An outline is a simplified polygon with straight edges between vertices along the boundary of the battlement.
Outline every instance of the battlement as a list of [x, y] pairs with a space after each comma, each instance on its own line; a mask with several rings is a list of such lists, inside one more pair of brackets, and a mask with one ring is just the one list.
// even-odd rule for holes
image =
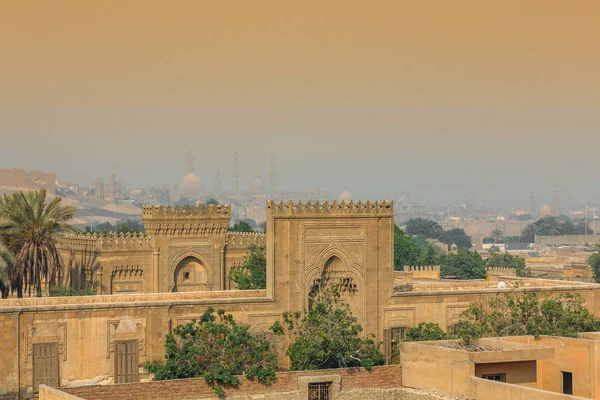
[[144, 233], [117, 233], [98, 234], [63, 235], [59, 239], [59, 246], [71, 249], [102, 250], [106, 251], [133, 250], [148, 250], [152, 248], [150, 236]]
[[266, 235], [262, 233], [240, 232], [228, 232], [226, 235], [226, 245], [230, 248], [247, 248], [250, 244], [255, 244], [259, 246], [264, 246], [265, 244]]
[[515, 277], [516, 275], [516, 269], [514, 268], [498, 267], [488, 267], [486, 270], [488, 276], [511, 276]]
[[149, 205], [144, 205], [142, 208], [142, 215], [143, 219], [162, 218], [181, 218], [216, 217], [231, 217], [231, 206], [219, 204], [217, 205], [210, 204], [202, 206], [185, 205], [181, 207], [177, 206]]
[[403, 272], [435, 272], [439, 273], [440, 271], [440, 266], [438, 265], [434, 265], [432, 266], [404, 266], [403, 268]]
[[197, 236], [225, 235], [231, 218], [231, 208], [227, 205], [212, 205], [194, 207], [185, 205], [181, 207], [144, 205], [142, 209], [142, 218], [146, 231], [154, 237], [163, 235], [184, 237]]
[[308, 215], [312, 214], [319, 215], [324, 215], [328, 214], [337, 216], [342, 215], [380, 215], [393, 216], [393, 201], [382, 200], [373, 202], [368, 201], [364, 203], [360, 201], [356, 203], [351, 201], [347, 203], [343, 201], [339, 203], [335, 201], [329, 203], [326, 201], [322, 203], [318, 202], [294, 203], [290, 201], [286, 203], [282, 202], [277, 203], [273, 201], [267, 201], [267, 211], [272, 215]]

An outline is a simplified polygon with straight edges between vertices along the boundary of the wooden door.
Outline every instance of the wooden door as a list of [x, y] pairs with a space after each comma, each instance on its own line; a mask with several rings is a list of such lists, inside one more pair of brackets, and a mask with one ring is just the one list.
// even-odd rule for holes
[[138, 382], [139, 378], [138, 374], [139, 370], [138, 363], [138, 341], [120, 341], [115, 343], [115, 357], [114, 380], [115, 383], [127, 383]]
[[58, 343], [41, 343], [37, 344], [33, 344], [33, 370], [34, 392], [37, 392], [40, 384], [43, 384], [52, 387], [58, 387], [60, 383], [59, 378], [59, 368], [58, 347]]

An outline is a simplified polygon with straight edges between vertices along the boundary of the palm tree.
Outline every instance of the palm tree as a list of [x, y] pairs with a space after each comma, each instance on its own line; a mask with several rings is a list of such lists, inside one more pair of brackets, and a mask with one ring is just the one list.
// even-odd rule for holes
[[502, 238], [503, 234], [503, 230], [498, 228], [497, 228], [493, 230], [492, 229], [491, 233], [493, 240], [494, 238], [494, 243], [498, 243]]
[[57, 236], [62, 233], [75, 232], [76, 229], [65, 223], [74, 217], [76, 208], [71, 206], [65, 206], [61, 204], [62, 198], [47, 199], [45, 190], [25, 192], [15, 192], [10, 195], [4, 195], [0, 200], [0, 237], [15, 256], [14, 267], [9, 277], [10, 281], [11, 292], [17, 292], [18, 297], [22, 297], [25, 290], [31, 295], [32, 288], [37, 293], [41, 292], [43, 280], [51, 286], [59, 282], [62, 274], [60, 255], [56, 247]]
[[0, 240], [0, 294], [1, 298], [7, 298], [10, 286], [10, 276], [12, 272], [11, 269], [14, 264], [14, 256], [4, 245]]
[[532, 223], [529, 223], [522, 231], [521, 236], [521, 240], [528, 243], [531, 243], [535, 241], [536, 230], [536, 226]]

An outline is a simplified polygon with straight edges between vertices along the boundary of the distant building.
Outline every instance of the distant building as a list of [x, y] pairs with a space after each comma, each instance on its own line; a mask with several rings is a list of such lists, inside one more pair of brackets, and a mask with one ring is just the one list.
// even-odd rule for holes
[[11, 169], [0, 169], [0, 187], [17, 190], [26, 189], [30, 189], [35, 190], [44, 189], [51, 194], [55, 194], [56, 175], [52, 172], [32, 171], [28, 174], [22, 168], [13, 168]]

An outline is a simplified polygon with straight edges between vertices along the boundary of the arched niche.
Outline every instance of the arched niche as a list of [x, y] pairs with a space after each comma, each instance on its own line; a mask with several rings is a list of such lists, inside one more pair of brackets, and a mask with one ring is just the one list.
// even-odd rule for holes
[[178, 258], [172, 265], [169, 272], [169, 286], [168, 288], [170, 292], [188, 292], [212, 290], [212, 282], [210, 282], [209, 269], [204, 259], [200, 256], [196, 254], [188, 254], [186, 253]]
[[325, 290], [332, 285], [337, 285], [340, 291], [341, 301], [343, 303], [349, 304], [353, 313], [359, 320], [363, 320], [365, 311], [363, 280], [358, 268], [352, 264], [349, 257], [339, 250], [332, 251], [323, 253], [317, 262], [321, 266], [313, 270], [306, 277], [304, 286], [307, 294], [306, 305], [310, 310], [312, 300], [321, 291]]

